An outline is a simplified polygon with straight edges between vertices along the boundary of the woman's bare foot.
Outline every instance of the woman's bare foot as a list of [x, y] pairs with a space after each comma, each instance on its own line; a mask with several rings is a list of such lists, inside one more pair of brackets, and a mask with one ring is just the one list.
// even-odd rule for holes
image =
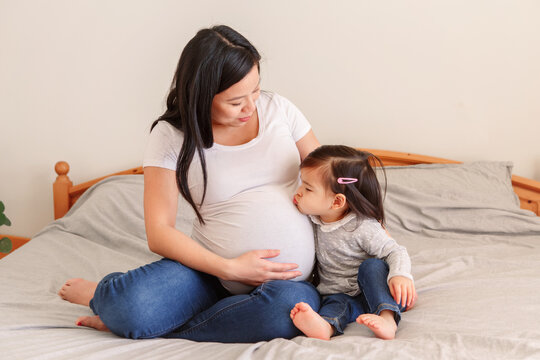
[[76, 322], [77, 327], [78, 326], [84, 326], [93, 328], [102, 331], [110, 331], [97, 315], [95, 316], [83, 316], [78, 318]]
[[367, 326], [371, 330], [372, 330], [376, 337], [385, 340], [390, 340], [395, 338], [395, 334], [397, 330], [397, 325], [394, 319], [394, 313], [389, 310], [383, 310], [380, 315], [370, 314], [363, 314], [359, 316], [356, 320], [357, 323]]
[[308, 337], [326, 340], [330, 339], [334, 332], [334, 328], [317, 313], [306, 303], [302, 302], [296, 304], [289, 314], [296, 327], [304, 333]]
[[74, 278], [66, 281], [66, 282], [59, 291], [58, 294], [61, 298], [68, 301], [72, 303], [88, 306], [90, 301], [93, 297], [98, 283], [79, 278]]

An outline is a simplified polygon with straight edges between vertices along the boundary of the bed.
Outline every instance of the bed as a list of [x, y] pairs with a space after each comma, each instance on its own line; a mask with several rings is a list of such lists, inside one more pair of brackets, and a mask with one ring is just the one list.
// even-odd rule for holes
[[[142, 205], [143, 181], [142, 168], [131, 169], [73, 186], [68, 176], [69, 165], [63, 161], [56, 164], [57, 179], [53, 186], [54, 194], [55, 221], [36, 234], [30, 242], [0, 261], [0, 358], [5, 359], [71, 359], [78, 358], [151, 359], [170, 358], [208, 359], [344, 359], [361, 358], [384, 359], [406, 358], [417, 359], [525, 359], [540, 358], [540, 299], [540, 182], [512, 175], [512, 164], [508, 162], [484, 161], [465, 163], [426, 156], [388, 151], [370, 150], [384, 161], [387, 184], [385, 201], [388, 231], [409, 250], [419, 299], [414, 309], [404, 314], [395, 341], [378, 340], [366, 329], [357, 324], [350, 324], [343, 335], [326, 342], [301, 336], [290, 340], [280, 339], [252, 344], [199, 343], [178, 339], [127, 340], [109, 333], [78, 327], [73, 323], [78, 316], [92, 314], [88, 308], [61, 300], [56, 293], [66, 279], [76, 277], [98, 280], [112, 271], [124, 271], [159, 258], [148, 250], [145, 238]], [[189, 234], [194, 214], [184, 202], [180, 202], [177, 227]]]

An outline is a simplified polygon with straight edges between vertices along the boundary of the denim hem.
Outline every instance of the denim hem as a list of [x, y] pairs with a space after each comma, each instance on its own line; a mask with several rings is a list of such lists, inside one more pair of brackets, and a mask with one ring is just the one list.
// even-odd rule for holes
[[393, 304], [383, 303], [377, 307], [377, 308], [375, 312], [376, 315], [380, 315], [380, 313], [384, 310], [389, 310], [393, 312], [394, 312], [394, 320], [396, 321], [396, 325], [398, 325], [401, 319], [401, 312], [398, 306]]
[[338, 317], [329, 318], [331, 317], [321, 316], [324, 320], [328, 322], [330, 325], [334, 327], [334, 332], [332, 336], [341, 335], [345, 332], [344, 331], [342, 327], [337, 318]]
[[89, 302], [89, 306], [91, 310], [92, 310], [95, 315], [98, 315], [95, 309], [94, 310], [93, 301], [93, 297]]
[[342, 311], [334, 317], [330, 317], [321, 315], [321, 317], [331, 324], [334, 328], [334, 335], [340, 335], [344, 333], [344, 328], [338, 319], [342, 319], [344, 315], [345, 315], [347, 311], [347, 307], [344, 307]]

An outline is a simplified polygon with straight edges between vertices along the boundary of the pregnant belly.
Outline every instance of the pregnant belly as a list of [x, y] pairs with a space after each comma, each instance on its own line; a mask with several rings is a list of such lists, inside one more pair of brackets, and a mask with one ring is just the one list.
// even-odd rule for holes
[[[307, 279], [312, 270], [314, 261], [314, 245], [313, 228], [308, 218], [304, 215], [300, 214], [292, 202], [291, 195], [281, 188], [273, 187], [267, 187], [246, 191], [237, 195], [225, 202], [215, 204], [205, 205], [201, 213], [207, 224], [200, 226], [197, 221], [193, 230], [192, 237], [214, 253], [226, 258], [233, 258], [251, 250], [274, 249], [280, 250], [280, 255], [269, 260], [276, 262], [296, 263], [303, 275], [293, 279], [298, 281]], [[249, 292], [253, 288], [236, 282], [221, 281], [225, 288], [234, 294]]]

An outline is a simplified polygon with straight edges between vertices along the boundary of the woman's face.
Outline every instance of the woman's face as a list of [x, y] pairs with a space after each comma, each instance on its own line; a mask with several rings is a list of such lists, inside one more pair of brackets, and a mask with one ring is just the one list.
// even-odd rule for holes
[[256, 108], [255, 103], [260, 94], [259, 77], [258, 67], [254, 66], [248, 74], [241, 80], [227, 89], [215, 95], [212, 103], [211, 114], [212, 123], [214, 126], [237, 127], [242, 126], [256, 116], [255, 112]]

